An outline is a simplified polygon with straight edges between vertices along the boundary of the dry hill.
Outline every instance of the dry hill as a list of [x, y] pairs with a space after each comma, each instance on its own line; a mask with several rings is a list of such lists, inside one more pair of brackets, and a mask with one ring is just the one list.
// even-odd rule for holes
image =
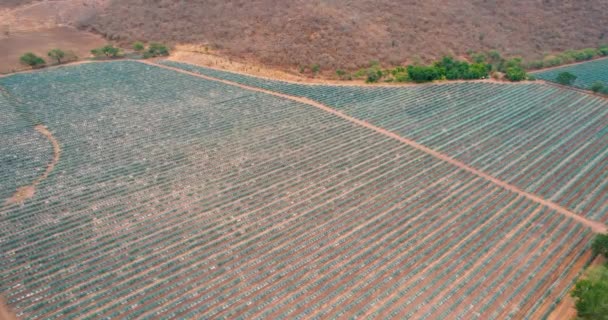
[[175, 43], [207, 43], [233, 57], [254, 59], [266, 64], [284, 66], [320, 64], [324, 68], [353, 68], [367, 63], [371, 60], [379, 60], [387, 64], [396, 64], [417, 59], [427, 60], [445, 54], [461, 55], [471, 50], [497, 49], [509, 55], [521, 55], [527, 58], [536, 58], [547, 52], [595, 46], [603, 42], [608, 30], [608, 1], [602, 0], [396, 0], [365, 1], [361, 0], [197, 0], [187, 1], [165, 0], [120, 0], [113, 3], [89, 25], [107, 37], [129, 41], [137, 39], [164, 41]]

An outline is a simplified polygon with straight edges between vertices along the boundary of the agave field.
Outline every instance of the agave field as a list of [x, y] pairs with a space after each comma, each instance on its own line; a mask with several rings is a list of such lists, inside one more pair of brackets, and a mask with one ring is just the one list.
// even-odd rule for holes
[[[137, 62], [121, 61], [78, 65], [0, 78], [0, 293], [19, 316], [26, 319], [171, 318], [266, 319], [370, 317], [404, 319], [502, 319], [539, 318], [548, 313], [555, 301], [566, 293], [579, 270], [593, 232], [588, 227], [548, 207], [390, 137], [304, 103]], [[307, 86], [265, 80], [179, 64], [192, 71], [320, 101], [343, 112], [401, 134], [599, 221], [607, 221], [606, 103], [600, 99], [540, 85], [463, 84], [404, 88]], [[33, 126], [43, 123], [61, 145], [61, 157], [51, 173], [37, 185], [34, 197], [18, 203], [6, 202], [17, 188], [36, 178], [53, 156], [53, 147]]]
[[549, 81], [555, 82], [558, 75], [563, 72], [568, 72], [578, 76], [573, 85], [582, 89], [589, 89], [596, 82], [603, 82], [605, 86], [608, 86], [608, 59], [599, 59], [601, 60], [596, 60], [573, 65], [551, 69], [534, 73], [537, 78]]
[[[163, 64], [252, 86], [312, 99], [416, 141], [526, 190], [551, 200], [580, 214], [599, 221], [608, 223], [608, 100], [565, 89], [538, 84], [457, 83], [408, 87], [369, 87], [306, 85], [267, 80], [165, 60]], [[608, 59], [600, 61], [608, 65]]]

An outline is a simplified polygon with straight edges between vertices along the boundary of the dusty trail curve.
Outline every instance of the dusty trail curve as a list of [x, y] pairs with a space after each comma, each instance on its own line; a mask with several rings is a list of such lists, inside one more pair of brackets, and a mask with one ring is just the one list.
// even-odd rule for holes
[[14, 195], [10, 198], [6, 200], [6, 205], [21, 203], [33, 197], [36, 190], [36, 186], [46, 179], [54, 169], [54, 168], [59, 161], [61, 154], [61, 149], [60, 145], [58, 141], [53, 135], [45, 126], [41, 125], [36, 125], [35, 130], [47, 138], [53, 147], [53, 157], [51, 161], [48, 165], [44, 173], [29, 185], [18, 188]]
[[204, 79], [242, 88], [247, 90], [259, 92], [306, 104], [317, 108], [348, 121], [375, 131], [381, 134], [399, 141], [421, 151], [441, 160], [447, 162], [495, 184], [545, 206], [592, 229], [595, 233], [606, 233], [608, 229], [603, 223], [588, 219], [569, 210], [555, 203], [503, 181], [453, 158], [429, 148], [410, 139], [405, 138], [385, 129], [376, 126], [368, 122], [357, 119], [313, 100], [301, 97], [293, 96], [259, 88], [244, 85], [230, 81], [211, 77], [167, 66], [148, 61], [138, 61], [153, 66], [166, 69]]

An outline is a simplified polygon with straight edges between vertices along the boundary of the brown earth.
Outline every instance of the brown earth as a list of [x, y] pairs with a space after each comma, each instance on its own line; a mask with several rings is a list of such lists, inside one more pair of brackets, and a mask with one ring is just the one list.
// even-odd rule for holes
[[1, 295], [0, 297], [0, 320], [16, 320], [18, 319], [14, 312], [9, 308], [4, 299]]
[[55, 48], [59, 48], [66, 52], [70, 52], [81, 58], [90, 56], [90, 50], [108, 42], [100, 36], [74, 27], [81, 25], [93, 17], [102, 7], [105, 0], [66, 0], [22, 1], [14, 0], [0, 3], [0, 74], [28, 69], [19, 62], [20, 56], [27, 52], [32, 52], [44, 58], [48, 64], [54, 63], [47, 58], [48, 51]]
[[122, 0], [113, 2], [87, 25], [109, 38], [124, 41], [145, 40], [207, 45], [233, 58], [256, 61], [266, 65], [293, 68], [320, 64], [321, 68], [332, 71], [338, 68], [352, 69], [366, 65], [373, 59], [388, 65], [393, 65], [420, 60], [424, 61], [448, 54], [463, 56], [470, 50], [476, 51], [496, 49], [507, 55], [520, 55], [526, 58], [538, 58], [547, 53], [593, 46], [608, 41], [604, 22], [608, 22], [608, 2], [601, 0], [530, 1], [526, 0], [499, 1], [493, 0], [412, 0], [406, 1], [384, 0], [373, 1], [353, 0], [314, 1], [304, 0], [275, 1], [271, 0], [239, 1], [211, 0], [175, 1]]
[[55, 48], [60, 48], [66, 52], [71, 51], [77, 56], [81, 58], [90, 56], [90, 49], [101, 46], [107, 42], [104, 39], [96, 35], [69, 27], [52, 27], [54, 28], [32, 31], [13, 33], [8, 37], [0, 38], [0, 52], [2, 52], [0, 63], [0, 73], [8, 73], [28, 69], [28, 67], [21, 65], [19, 60], [20, 56], [27, 52], [32, 52], [44, 58], [50, 65], [53, 62], [47, 56], [48, 51]]

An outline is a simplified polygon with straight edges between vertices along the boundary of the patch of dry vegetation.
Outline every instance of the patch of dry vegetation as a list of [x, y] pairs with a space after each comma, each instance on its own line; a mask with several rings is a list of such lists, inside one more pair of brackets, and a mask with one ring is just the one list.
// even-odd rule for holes
[[248, 1], [203, 0], [187, 1], [159, 0], [154, 2], [143, 0], [125, 0], [112, 3], [105, 13], [98, 16], [90, 25], [110, 39], [125, 41], [142, 40], [184, 43], [206, 44], [232, 57], [247, 60], [253, 59], [265, 65], [309, 68], [318, 64], [323, 69], [354, 69], [367, 65], [370, 60], [377, 60], [390, 66], [418, 60], [425, 62], [437, 59], [445, 55], [462, 56], [469, 50], [475, 51], [498, 50], [507, 56], [520, 55], [527, 59], [539, 59], [546, 53], [596, 46], [606, 40], [602, 23], [590, 23], [590, 21], [608, 21], [608, 2], [600, 0], [581, 1], [538, 1], [452, 0], [448, 2], [439, 0], [413, 1], [381, 0], [377, 1], [347, 0], [322, 1], [294, 0], [285, 1], [263, 0]]

